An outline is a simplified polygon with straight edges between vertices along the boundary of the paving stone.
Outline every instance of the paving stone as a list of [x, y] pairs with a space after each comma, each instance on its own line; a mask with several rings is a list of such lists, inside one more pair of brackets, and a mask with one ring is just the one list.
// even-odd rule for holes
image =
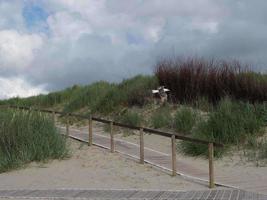
[[0, 190], [0, 197], [13, 198], [47, 198], [54, 199], [52, 198], [61, 199], [117, 199], [123, 199], [138, 200], [143, 199], [152, 200], [164, 200], [162, 199], [171, 200], [175, 200], [173, 199], [182, 200], [244, 200], [267, 200], [267, 195], [261, 195], [256, 193], [248, 192], [241, 190], [218, 190], [196, 191], [148, 191], [126, 190]]

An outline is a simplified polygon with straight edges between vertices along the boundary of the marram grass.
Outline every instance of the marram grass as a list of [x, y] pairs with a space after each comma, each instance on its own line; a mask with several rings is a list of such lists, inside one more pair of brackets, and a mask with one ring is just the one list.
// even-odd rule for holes
[[[222, 149], [215, 149], [215, 156], [219, 156], [223, 153], [222, 150], [226, 150], [228, 146], [233, 145], [244, 145], [251, 137], [255, 139], [264, 134], [265, 120], [267, 112], [264, 109], [264, 104], [255, 104], [255, 105], [247, 103], [235, 101], [232, 101], [228, 98], [224, 98], [226, 99], [221, 100], [213, 112], [209, 113], [209, 116], [207, 120], [203, 120], [198, 123], [196, 127], [193, 131], [192, 136], [194, 138], [206, 140], [213, 141], [224, 144], [226, 146]], [[208, 146], [183, 141], [179, 147], [179, 148], [183, 153], [194, 156], [203, 155], [207, 155]]]
[[0, 112], [0, 173], [16, 168], [20, 167], [30, 162], [35, 161], [46, 161], [50, 159], [61, 159], [67, 156], [68, 152], [66, 144], [66, 139], [60, 135], [53, 122], [51, 117], [45, 114], [39, 112], [35, 112], [14, 110], [5, 110], [1, 109]]

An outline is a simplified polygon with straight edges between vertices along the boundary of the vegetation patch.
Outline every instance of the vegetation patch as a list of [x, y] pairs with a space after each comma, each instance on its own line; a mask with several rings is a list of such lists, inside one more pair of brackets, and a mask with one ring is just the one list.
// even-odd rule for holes
[[173, 120], [171, 114], [171, 108], [169, 106], [165, 105], [161, 107], [157, 110], [157, 111], [153, 113], [151, 117], [151, 121], [152, 127], [157, 129], [158, 128], [163, 128], [163, 127], [167, 128], [171, 128], [172, 126]]
[[[231, 101], [228, 97], [219, 103], [215, 110], [216, 111], [211, 112], [207, 120], [202, 120], [193, 131], [192, 137], [216, 142], [224, 144], [227, 146], [232, 144], [237, 145], [244, 145], [250, 136], [256, 137], [259, 136], [262, 132], [264, 125], [264, 116], [257, 108], [257, 106], [253, 106], [252, 104], [240, 102]], [[196, 156], [197, 155], [207, 155], [207, 147], [204, 145], [200, 145], [192, 143], [186, 142], [182, 142], [180, 148], [184, 153]], [[216, 155], [220, 155], [219, 151]]]
[[190, 134], [192, 130], [196, 123], [197, 119], [197, 112], [194, 110], [188, 107], [183, 107], [177, 111], [175, 115], [174, 124], [175, 129], [181, 134], [187, 135], [185, 134]]
[[131, 106], [144, 106], [147, 102], [148, 104], [149, 99], [151, 96], [151, 90], [156, 88], [158, 85], [158, 81], [156, 77], [154, 76], [147, 76], [139, 75], [129, 79], [125, 80], [120, 83], [118, 87], [125, 95], [127, 97], [126, 106], [130, 107]]
[[119, 117], [119, 121], [122, 123], [133, 126], [141, 126], [142, 118], [142, 116], [136, 112], [132, 111], [128, 111], [130, 110], [126, 111], [123, 115]]
[[109, 82], [100, 81], [84, 87], [80, 92], [80, 93], [73, 97], [71, 101], [67, 104], [65, 105], [64, 110], [66, 112], [72, 112], [80, 109], [86, 107], [91, 111], [89, 112], [96, 112], [97, 108], [98, 110], [99, 103], [106, 95], [107, 93], [115, 87], [115, 85], [113, 84], [107, 83]]
[[[267, 78], [266, 74], [257, 73], [250, 70], [246, 65], [236, 62], [209, 60], [197, 58], [189, 58], [187, 59], [168, 59], [162, 60], [156, 64], [155, 74], [151, 76], [139, 75], [129, 79], [126, 79], [119, 83], [112, 83], [100, 81], [87, 86], [82, 86], [76, 85], [61, 91], [49, 93], [48, 95], [40, 95], [27, 98], [15, 98], [0, 101], [0, 106], [5, 104], [23, 106], [44, 107], [56, 109], [59, 108], [66, 112], [78, 112], [84, 114], [93, 114], [97, 116], [110, 119], [134, 126], [151, 126], [154, 128], [166, 128], [173, 132], [177, 132], [194, 138], [206, 140], [225, 144], [225, 150], [232, 146], [237, 145], [248, 150], [252, 150], [257, 152], [257, 158], [266, 158], [266, 146], [264, 142], [258, 143], [263, 134], [263, 130], [267, 123]], [[197, 156], [200, 155], [207, 155], [208, 146], [204, 145], [200, 145], [189, 142], [182, 142], [179, 145], [179, 150], [186, 154]], [[151, 90], [156, 88], [160, 85], [170, 89], [168, 102], [160, 106], [155, 104]], [[223, 151], [215, 148], [215, 156], [222, 155]], [[77, 123], [77, 121], [70, 118], [72, 123]], [[60, 120], [64, 122], [65, 118], [61, 116]], [[122, 129], [124, 133], [128, 129]]]
[[248, 161], [253, 162], [258, 166], [265, 165], [267, 162], [267, 140], [265, 139], [258, 139], [252, 136], [246, 145], [243, 149], [243, 152], [245, 157]]
[[123, 81], [119, 84], [112, 84], [105, 82], [98, 82], [93, 84], [86, 87], [74, 98], [65, 106], [64, 111], [69, 112], [76, 111], [87, 106], [91, 113], [95, 113], [108, 114], [115, 111], [120, 107], [143, 106], [148, 100], [151, 95], [150, 91], [157, 86], [157, 79], [152, 76], [145, 76], [140, 75]]
[[265, 75], [251, 71], [249, 68], [236, 61], [233, 62], [225, 61], [208, 60], [197, 58], [189, 58], [187, 59], [166, 59], [159, 61], [155, 67], [155, 74], [159, 80], [160, 85], [163, 85], [170, 89], [175, 98], [173, 99], [177, 102], [186, 103], [192, 103], [201, 98], [207, 98], [211, 103], [216, 104], [222, 99], [228, 96], [236, 100], [241, 100], [245, 102], [249, 101], [251, 103], [267, 101], [267, 79]]
[[37, 112], [23, 111], [5, 110], [1, 110], [0, 115], [0, 173], [16, 168], [23, 166], [23, 165], [33, 161], [46, 161], [49, 159], [62, 159], [68, 155], [68, 151], [66, 145], [66, 140], [60, 135], [53, 122], [51, 118], [44, 114]]

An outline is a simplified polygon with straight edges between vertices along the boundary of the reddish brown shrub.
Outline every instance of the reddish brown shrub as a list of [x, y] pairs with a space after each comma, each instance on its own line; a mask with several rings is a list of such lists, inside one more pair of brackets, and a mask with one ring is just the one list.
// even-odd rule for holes
[[234, 99], [252, 102], [262, 102], [267, 101], [267, 80], [266, 76], [252, 71], [247, 66], [243, 66], [237, 61], [224, 61], [206, 60], [198, 58], [189, 58], [184, 60], [175, 60], [171, 59], [165, 60], [160, 60], [155, 67], [155, 75], [158, 77], [160, 85], [163, 85], [170, 89], [175, 101], [184, 102], [193, 102], [201, 97], [205, 97], [211, 102], [215, 104], [221, 99], [228, 96]]

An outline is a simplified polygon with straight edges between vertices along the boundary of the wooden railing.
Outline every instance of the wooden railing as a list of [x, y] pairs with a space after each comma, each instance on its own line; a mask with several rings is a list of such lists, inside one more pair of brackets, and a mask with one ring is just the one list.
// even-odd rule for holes
[[18, 109], [35, 111], [49, 113], [53, 115], [53, 119], [55, 120], [57, 114], [67, 117], [66, 126], [66, 135], [69, 136], [69, 117], [73, 117], [88, 120], [88, 133], [89, 137], [88, 144], [89, 146], [93, 145], [93, 121], [104, 123], [110, 125], [110, 148], [111, 152], [115, 151], [114, 137], [113, 132], [113, 127], [115, 126], [132, 129], [133, 130], [139, 130], [140, 134], [140, 163], [144, 165], [144, 132], [150, 133], [162, 136], [171, 138], [172, 158], [172, 176], [176, 176], [177, 172], [176, 171], [176, 139], [201, 144], [207, 145], [208, 150], [209, 166], [209, 188], [215, 188], [214, 175], [214, 147], [222, 148], [223, 144], [218, 143], [211, 141], [203, 140], [189, 137], [177, 134], [144, 127], [134, 126], [117, 122], [110, 120], [95, 117], [90, 115], [90, 116], [81, 115], [72, 113], [62, 112], [51, 110], [43, 109], [39, 109], [31, 107], [15, 106], [3, 106], [5, 107]]

